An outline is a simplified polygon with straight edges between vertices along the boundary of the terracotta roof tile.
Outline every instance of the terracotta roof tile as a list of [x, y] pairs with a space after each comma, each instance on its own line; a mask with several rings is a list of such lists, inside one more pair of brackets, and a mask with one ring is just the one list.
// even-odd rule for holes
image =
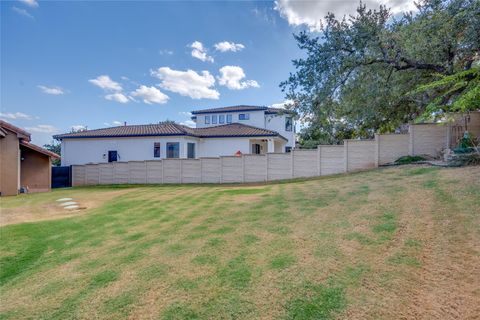
[[134, 125], [114, 127], [92, 130], [87, 130], [78, 132], [55, 135], [54, 138], [60, 140], [66, 138], [90, 138], [113, 137], [155, 136], [180, 136], [184, 135], [202, 138], [225, 137], [247, 137], [270, 136], [277, 136], [287, 140], [275, 131], [260, 128], [238, 123], [235, 123], [204, 128], [192, 128], [174, 123], [158, 123], [160, 124], [140, 125]]

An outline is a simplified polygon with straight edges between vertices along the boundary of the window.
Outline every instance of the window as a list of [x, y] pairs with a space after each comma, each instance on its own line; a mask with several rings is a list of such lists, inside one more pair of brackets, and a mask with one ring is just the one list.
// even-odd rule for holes
[[252, 144], [252, 154], [260, 154], [261, 152], [261, 148], [260, 144]]
[[160, 144], [159, 142], [155, 142], [154, 145], [154, 158], [160, 158]]
[[247, 113], [245, 114], [239, 114], [239, 120], [249, 120], [249, 114]]
[[224, 124], [225, 122], [225, 115], [219, 115], [219, 122], [220, 124]]
[[211, 116], [207, 115], [205, 117], [205, 124], [210, 124], [210, 117]]
[[286, 153], [290, 153], [292, 149], [292, 147], [287, 146], [286, 148], [285, 146], [285, 151]]
[[187, 158], [193, 159], [194, 157], [195, 159], [195, 143], [187, 143]]
[[292, 131], [293, 123], [293, 122], [292, 118], [288, 117], [286, 118], [285, 119], [285, 131]]
[[226, 122], [228, 123], [232, 123], [232, 114], [228, 114], [226, 117]]
[[108, 151], [108, 162], [116, 162], [118, 157], [118, 155], [117, 151]]
[[179, 143], [177, 142], [169, 142], [166, 144], [167, 154], [167, 158], [179, 158]]
[[217, 124], [217, 115], [212, 115], [212, 124]]

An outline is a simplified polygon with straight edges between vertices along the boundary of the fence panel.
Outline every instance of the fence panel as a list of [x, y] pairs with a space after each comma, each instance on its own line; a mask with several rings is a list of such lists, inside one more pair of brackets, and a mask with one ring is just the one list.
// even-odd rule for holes
[[163, 183], [181, 183], [181, 161], [183, 160], [177, 159], [164, 159], [163, 162]]
[[163, 183], [163, 162], [159, 160], [154, 160], [156, 161], [146, 161], [147, 179], [147, 183], [150, 184], [158, 184]]
[[320, 155], [320, 174], [323, 175], [336, 174], [345, 172], [344, 155], [344, 145], [322, 145], [318, 146]]
[[230, 156], [231, 157], [221, 157], [221, 166], [222, 164], [221, 172], [222, 176], [221, 178], [223, 183], [228, 183], [243, 182], [243, 172], [244, 170], [243, 165], [243, 161], [242, 157]]
[[182, 183], [200, 183], [201, 181], [201, 164], [200, 160], [192, 159], [181, 160], [182, 166], [182, 178], [181, 176]]
[[267, 167], [266, 156], [264, 155], [244, 155], [244, 182], [259, 182], [268, 180], [266, 174], [267, 170], [266, 165]]
[[146, 167], [146, 162], [144, 161], [130, 161], [128, 163], [129, 179], [129, 183], [132, 184], [144, 184], [147, 182], [146, 175], [147, 172]]
[[409, 134], [387, 134], [385, 135], [376, 135], [376, 139], [378, 144], [377, 148], [378, 156], [378, 165], [381, 165], [394, 162], [394, 161], [403, 156], [408, 155], [409, 149]]
[[106, 163], [104, 164], [100, 164], [98, 165], [99, 175], [99, 184], [113, 184], [114, 182], [114, 169], [112, 164], [110, 163]]
[[312, 177], [318, 175], [318, 152], [315, 148], [314, 150], [293, 150], [293, 175], [295, 178], [300, 177]]
[[287, 179], [292, 178], [292, 154], [268, 153], [267, 156], [267, 165], [268, 181]]
[[221, 162], [220, 158], [202, 158], [200, 159], [201, 165], [201, 182], [204, 183], [220, 183], [221, 181]]
[[99, 183], [99, 174], [98, 165], [94, 164], [88, 164], [86, 165], [85, 166], [85, 184], [88, 185], [98, 185]]
[[113, 163], [114, 173], [114, 178], [113, 180], [115, 184], [128, 184], [129, 182], [129, 167], [128, 162], [115, 162]]
[[447, 131], [448, 126], [437, 124], [416, 124], [410, 126], [410, 151], [411, 155], [428, 155], [432, 157], [438, 157], [441, 151], [446, 147]]
[[375, 166], [376, 142], [373, 140], [345, 140], [345, 147], [347, 148], [346, 155], [346, 170], [347, 172], [351, 171], [367, 169], [376, 167]]
[[85, 174], [85, 166], [79, 165], [73, 165], [72, 168], [72, 186], [81, 186], [86, 184], [85, 179], [86, 175]]

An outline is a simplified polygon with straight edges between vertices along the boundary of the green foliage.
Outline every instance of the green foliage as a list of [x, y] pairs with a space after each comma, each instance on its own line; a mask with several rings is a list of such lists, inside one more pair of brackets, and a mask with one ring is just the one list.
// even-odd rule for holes
[[[44, 148], [59, 155], [61, 155], [61, 144], [54, 141], [51, 142], [53, 143], [43, 145], [43, 149]], [[52, 159], [52, 165], [55, 166], [60, 166], [61, 162], [61, 159]]]
[[425, 94], [431, 99], [420, 119], [427, 120], [442, 115], [448, 112], [457, 112], [464, 113], [475, 110], [480, 109], [480, 66], [467, 70], [460, 71], [451, 75], [438, 75], [439, 79], [420, 86], [410, 94], [415, 95]]
[[395, 160], [395, 164], [409, 164], [421, 161], [425, 161], [426, 160], [424, 157], [420, 156], [403, 156]]
[[[382, 6], [377, 10], [369, 10], [363, 3], [358, 7], [356, 15], [339, 19], [332, 14], [327, 15], [320, 35], [304, 31], [294, 36], [300, 49], [304, 51], [306, 57], [292, 61], [296, 71], [280, 85], [287, 98], [296, 102], [292, 106], [309, 125], [301, 132], [300, 142], [305, 148], [320, 143], [338, 143], [344, 138], [371, 137], [374, 132], [391, 132], [400, 125], [414, 119], [424, 112], [442, 96], [455, 94], [456, 99], [451, 101], [456, 110], [472, 109], [479, 104], [478, 94], [479, 88], [477, 80], [468, 81], [476, 71], [470, 71], [475, 64], [480, 46], [480, 2], [476, 0], [424, 0], [419, 2], [416, 14], [408, 13], [400, 18], [394, 18], [387, 8]], [[446, 86], [443, 92], [437, 89], [446, 85], [432, 85], [441, 76], [444, 82], [455, 78], [458, 84]], [[424, 85], [428, 92], [415, 91]]]

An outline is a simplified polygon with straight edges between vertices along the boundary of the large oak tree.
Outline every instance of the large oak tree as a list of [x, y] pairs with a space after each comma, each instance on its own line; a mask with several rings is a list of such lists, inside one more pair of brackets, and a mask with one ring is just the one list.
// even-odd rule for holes
[[305, 58], [292, 61], [296, 71], [280, 85], [287, 98], [295, 102], [291, 105], [309, 124], [302, 132], [302, 139], [305, 145], [321, 143], [338, 143], [342, 138], [371, 137], [375, 131], [385, 132], [393, 130], [401, 124], [408, 122], [425, 113], [427, 106], [436, 101], [438, 107], [441, 94], [444, 107], [460, 96], [464, 90], [472, 90], [472, 85], [465, 85], [450, 92], [441, 86], [427, 86], [430, 83], [472, 69], [480, 58], [480, 0], [425, 0], [417, 4], [417, 11], [395, 18], [385, 6], [373, 11], [360, 3], [356, 15], [338, 19], [331, 13], [325, 17], [321, 32], [317, 34], [306, 31], [294, 35], [299, 47], [306, 53]]

